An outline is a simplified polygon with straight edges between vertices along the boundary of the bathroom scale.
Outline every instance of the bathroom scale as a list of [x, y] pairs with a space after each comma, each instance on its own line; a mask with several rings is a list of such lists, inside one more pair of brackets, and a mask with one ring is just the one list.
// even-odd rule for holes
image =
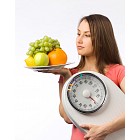
[[[81, 132], [85, 133], [88, 131], [87, 130], [80, 127], [81, 124], [88, 124], [101, 125], [107, 122], [111, 121], [120, 115], [124, 112], [125, 112], [125, 95], [117, 85], [107, 77], [102, 74], [95, 72], [87, 71], [83, 71], [75, 74], [70, 77], [65, 83], [62, 90], [62, 103], [65, 111], [67, 115], [72, 122]], [[105, 139], [106, 140], [125, 140], [125, 130], [124, 128], [108, 135]]]

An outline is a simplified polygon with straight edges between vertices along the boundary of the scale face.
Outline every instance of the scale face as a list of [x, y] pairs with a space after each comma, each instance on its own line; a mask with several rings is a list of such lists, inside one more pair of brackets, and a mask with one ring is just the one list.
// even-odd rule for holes
[[98, 77], [92, 73], [88, 73], [88, 72], [86, 73], [81, 73], [79, 74], [69, 81], [68, 85], [66, 91], [67, 89], [67, 96], [70, 103], [76, 110], [82, 113], [91, 113], [95, 112], [101, 108], [106, 100], [107, 96], [107, 89], [104, 82]]

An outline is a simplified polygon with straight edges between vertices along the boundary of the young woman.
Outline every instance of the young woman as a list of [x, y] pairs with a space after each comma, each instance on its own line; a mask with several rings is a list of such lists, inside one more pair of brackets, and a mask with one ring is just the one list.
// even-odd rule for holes
[[[67, 116], [64, 110], [61, 100], [62, 89], [64, 84], [68, 78], [69, 78], [74, 74], [81, 71], [94, 71], [103, 74], [109, 78], [124, 92], [125, 92], [125, 68], [122, 64], [115, 38], [111, 22], [108, 18], [102, 15], [97, 14], [93, 14], [93, 15], [86, 16], [81, 19], [78, 26], [77, 31], [76, 45], [78, 54], [82, 57], [77, 67], [70, 69], [65, 68], [57, 71], [52, 72], [55, 74], [60, 74], [59, 85], [60, 100], [59, 111], [61, 116], [65, 121], [66, 122], [70, 124], [72, 123], [70, 119]], [[93, 124], [87, 125], [88, 124], [84, 124], [80, 127], [82, 127], [89, 130], [87, 134], [83, 134], [80, 130], [73, 125], [72, 132], [71, 140], [104, 140], [106, 136], [116, 131], [125, 127], [125, 118], [124, 113], [118, 117], [114, 118], [111, 122], [106, 123], [99, 126]]]

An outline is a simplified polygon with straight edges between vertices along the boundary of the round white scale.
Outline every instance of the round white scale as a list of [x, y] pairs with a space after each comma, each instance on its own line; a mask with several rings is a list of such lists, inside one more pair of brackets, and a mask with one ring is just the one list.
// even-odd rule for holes
[[[73, 75], [68, 79], [64, 85], [62, 92], [62, 102], [66, 113], [69, 118], [77, 128], [79, 128], [82, 132], [86, 133], [88, 131], [80, 127], [81, 124], [91, 124], [100, 125], [105, 123], [111, 121], [117, 117], [122, 113], [125, 111], [125, 99], [124, 94], [116, 84], [110, 80], [110, 79], [103, 75], [95, 72], [87, 71], [82, 71], [84, 72], [80, 72]], [[125, 138], [125, 130], [124, 128], [122, 129], [117, 131], [107, 136], [105, 140], [124, 140]]]

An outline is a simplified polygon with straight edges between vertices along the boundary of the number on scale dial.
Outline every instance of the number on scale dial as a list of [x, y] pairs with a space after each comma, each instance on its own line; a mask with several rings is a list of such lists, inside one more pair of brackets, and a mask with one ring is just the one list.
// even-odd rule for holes
[[67, 89], [67, 93], [68, 99], [70, 103], [74, 108], [80, 112], [85, 113], [92, 113], [96, 111], [101, 108], [104, 103], [105, 99], [106, 99], [107, 91], [106, 87], [104, 83], [100, 78], [95, 75], [91, 73], [80, 73], [80, 74], [75, 76], [69, 83]]

